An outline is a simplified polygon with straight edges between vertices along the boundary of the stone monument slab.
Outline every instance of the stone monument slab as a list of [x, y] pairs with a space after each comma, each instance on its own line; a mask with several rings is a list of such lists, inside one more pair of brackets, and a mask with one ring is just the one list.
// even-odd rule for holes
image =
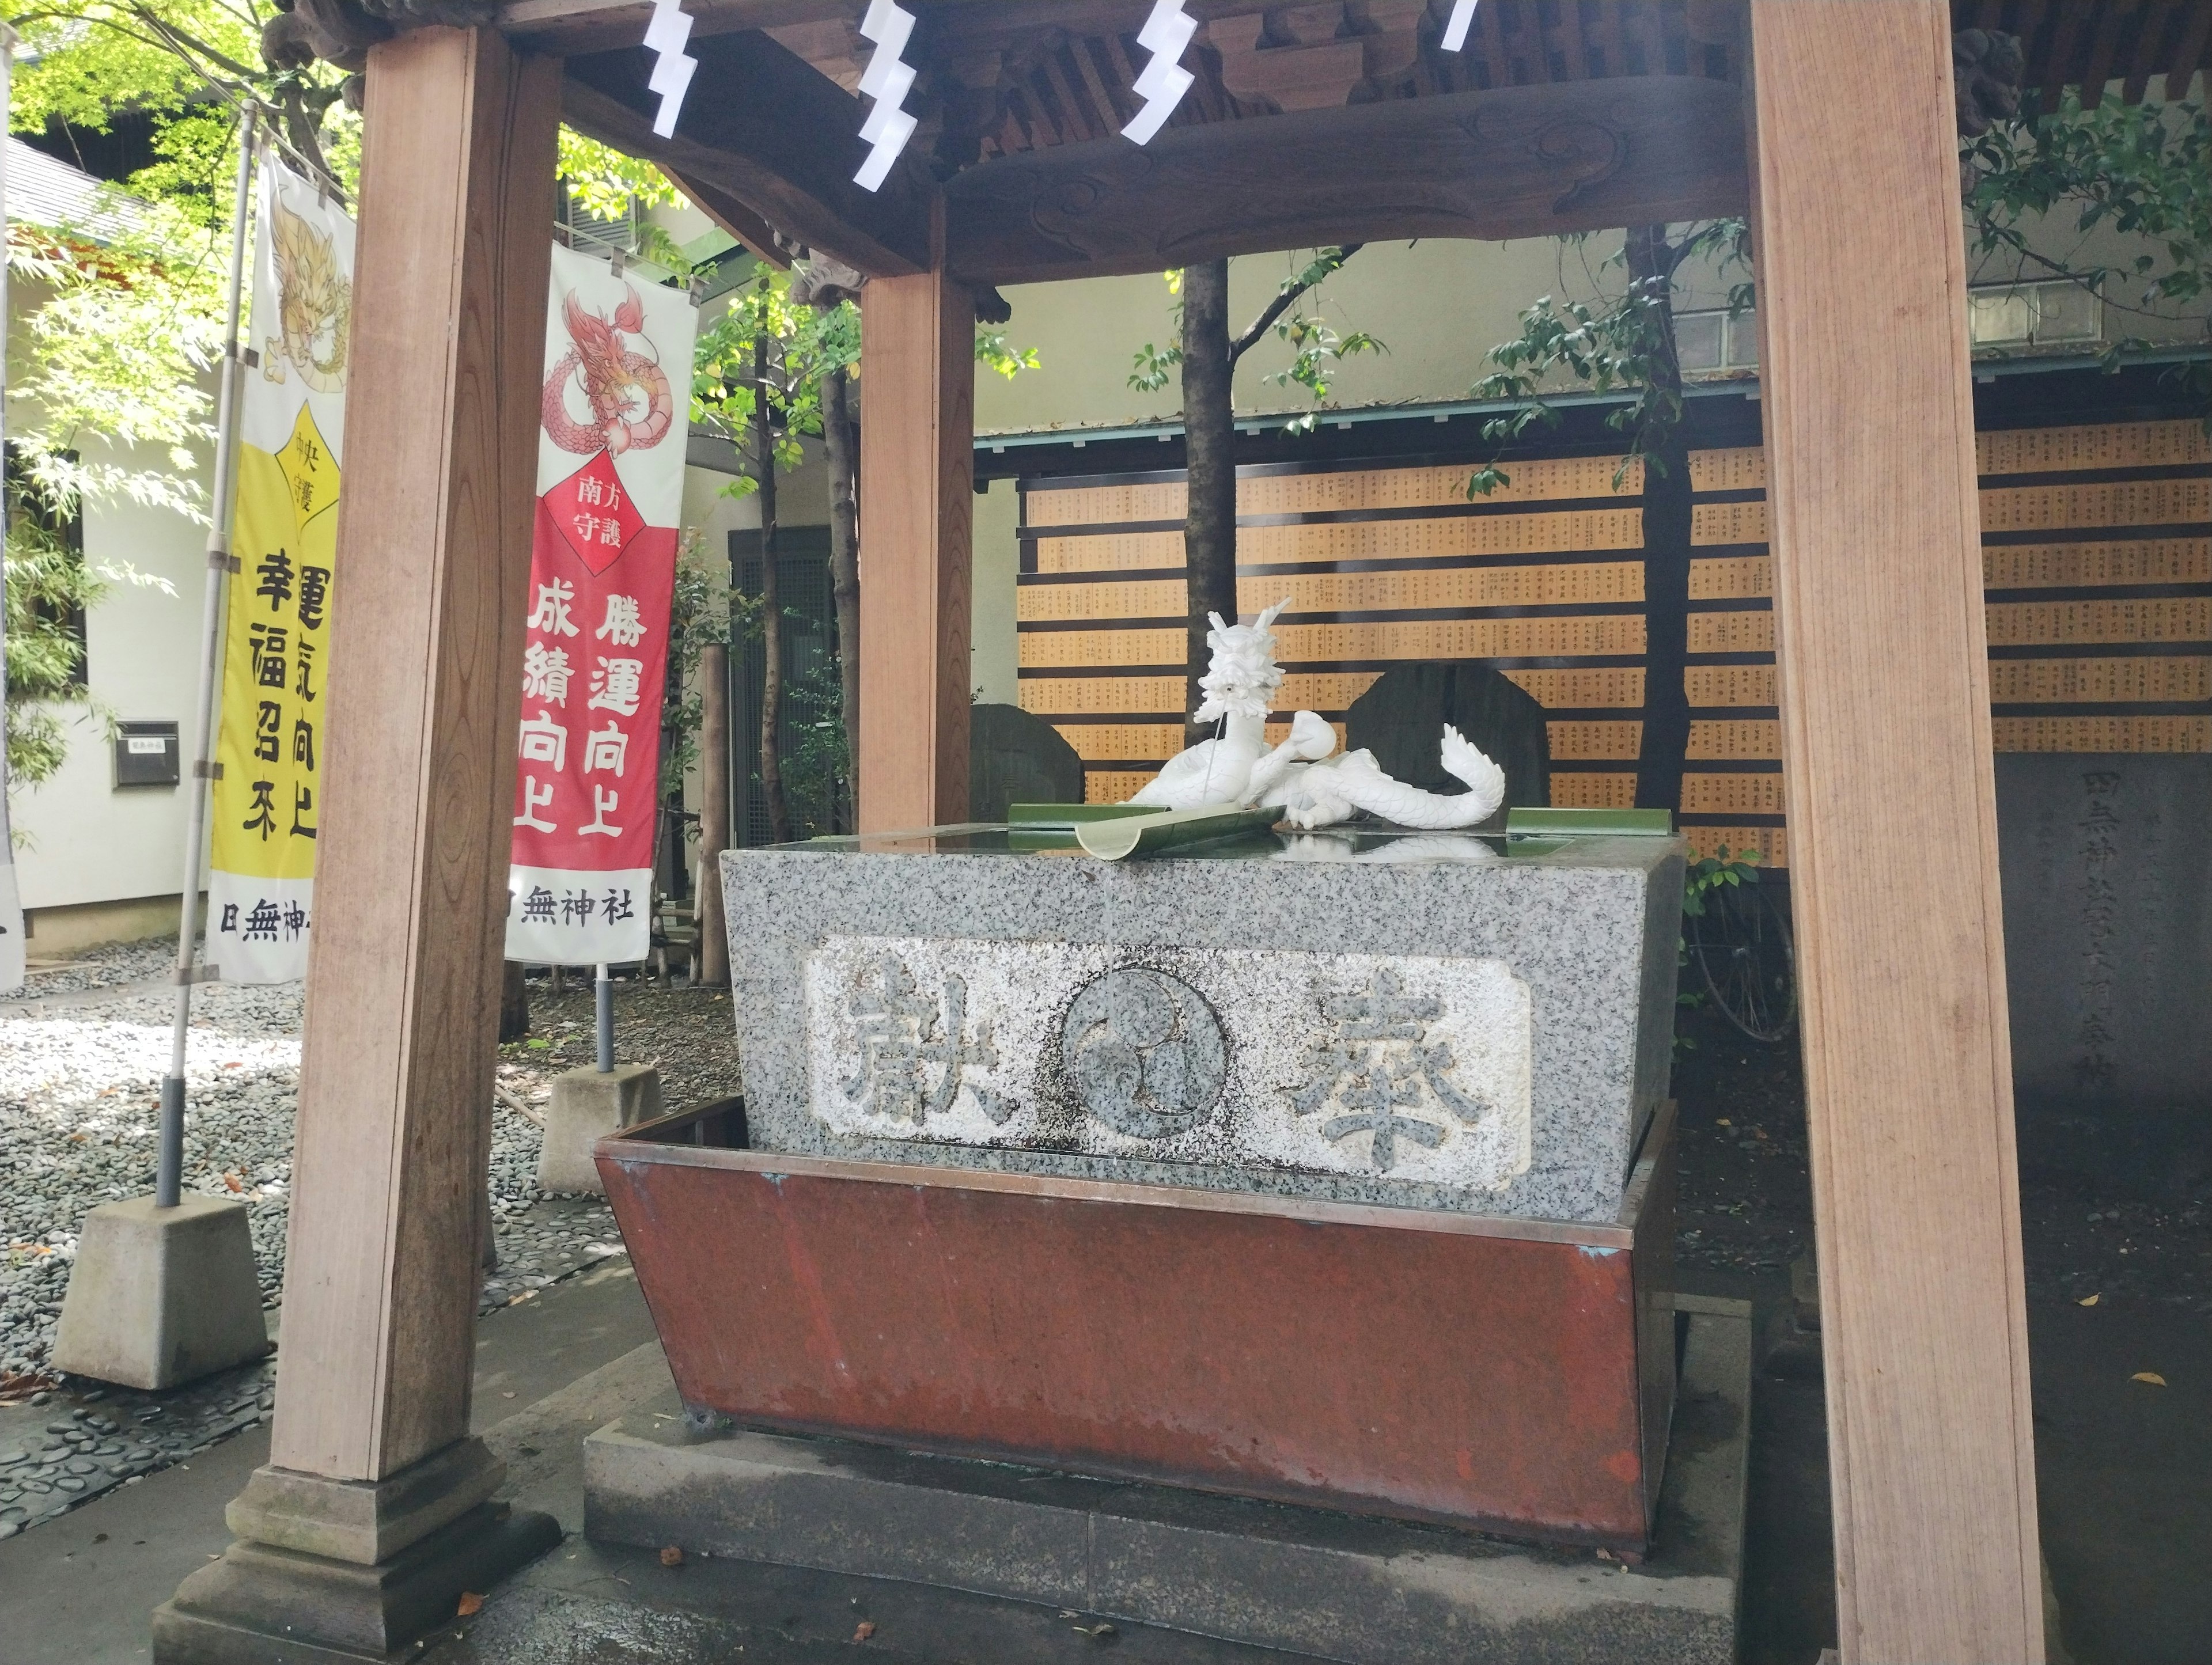
[[2001, 753], [1996, 774], [2014, 1080], [2023, 1164], [2046, 1171], [2089, 1175], [2154, 1192], [2185, 1193], [2212, 1176], [2212, 755]]
[[1683, 846], [1672, 838], [1584, 838], [1516, 846], [1496, 836], [1346, 832], [1261, 838], [1121, 864], [1023, 848], [1021, 834], [973, 827], [726, 853], [723, 872], [748, 1126], [756, 1149], [1581, 1220], [1613, 1219], [1644, 1121], [1664, 1095], [1670, 1060]]

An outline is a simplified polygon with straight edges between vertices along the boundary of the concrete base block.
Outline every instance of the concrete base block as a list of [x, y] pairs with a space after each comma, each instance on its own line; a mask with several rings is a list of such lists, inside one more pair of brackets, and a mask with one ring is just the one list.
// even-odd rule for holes
[[1362, 1665], [1483, 1665], [1539, 1659], [1595, 1665], [1729, 1665], [1735, 1657], [1747, 1458], [1752, 1339], [1747, 1304], [1683, 1299], [1686, 1344], [1653, 1553], [1638, 1566], [1598, 1559], [1591, 1552], [1521, 1547], [1450, 1531], [1183, 1491], [912, 1454], [845, 1442], [737, 1431], [704, 1436], [642, 1414], [609, 1425], [586, 1442], [586, 1534], [595, 1541], [649, 1547], [672, 1544], [715, 1558], [781, 1564], [1002, 1596]]
[[605, 1194], [592, 1154], [597, 1140], [661, 1115], [660, 1080], [653, 1066], [619, 1063], [613, 1071], [603, 1073], [592, 1067], [574, 1069], [554, 1078], [538, 1174], [540, 1188], [554, 1193]]
[[266, 1546], [369, 1566], [383, 1562], [489, 1499], [501, 1485], [507, 1469], [478, 1437], [471, 1437], [454, 1443], [380, 1481], [344, 1481], [268, 1465], [255, 1470], [244, 1492], [227, 1506], [226, 1522], [235, 1536]]
[[153, 1616], [153, 1660], [160, 1665], [346, 1665], [419, 1656], [412, 1644], [430, 1629], [453, 1619], [464, 1591], [481, 1592], [561, 1541], [558, 1522], [544, 1514], [513, 1514], [504, 1504], [483, 1504], [380, 1565], [364, 1565], [246, 1541], [234, 1542], [222, 1557], [191, 1575]]
[[86, 1218], [60, 1320], [52, 1363], [58, 1370], [145, 1390], [165, 1389], [265, 1354], [270, 1349], [246, 1210], [237, 1202], [187, 1194], [174, 1208], [161, 1209], [148, 1196], [101, 1206]]

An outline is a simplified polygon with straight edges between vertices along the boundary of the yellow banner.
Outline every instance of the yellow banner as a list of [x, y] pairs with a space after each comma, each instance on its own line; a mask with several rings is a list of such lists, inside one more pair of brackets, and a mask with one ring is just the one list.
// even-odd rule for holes
[[236, 477], [220, 724], [213, 793], [207, 957], [226, 981], [275, 982], [304, 976], [310, 932], [323, 765], [329, 730], [329, 644], [337, 593], [335, 554], [350, 306], [353, 228], [338, 207], [271, 158], [263, 157], [252, 337], [257, 346], [242, 368]]
[[313, 878], [325, 716], [328, 632], [334, 593], [336, 528], [339, 471], [304, 403], [289, 442], [273, 456], [249, 444], [240, 447], [238, 509], [232, 543], [241, 568], [232, 580], [225, 660], [223, 717], [217, 754], [222, 772], [216, 787], [213, 864], [222, 872], [269, 880]]

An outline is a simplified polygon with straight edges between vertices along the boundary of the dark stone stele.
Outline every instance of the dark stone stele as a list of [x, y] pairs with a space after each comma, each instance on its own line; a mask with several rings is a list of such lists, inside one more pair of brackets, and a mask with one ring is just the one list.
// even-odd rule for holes
[[2033, 1171], [2096, 1178], [2151, 1194], [2185, 1194], [2212, 1176], [2212, 756], [2171, 754], [2002, 754], [1996, 769], [2012, 1053], [2021, 1164]]
[[1466, 787], [1442, 769], [1439, 753], [1443, 726], [1449, 723], [1504, 769], [1507, 787], [1504, 805], [1489, 824], [1503, 825], [1505, 807], [1548, 805], [1550, 769], [1547, 723], [1542, 705], [1490, 664], [1475, 660], [1417, 662], [1391, 668], [1352, 703], [1346, 714], [1346, 750], [1370, 750], [1386, 774], [1425, 791], [1456, 794]]
[[970, 819], [981, 821], [1004, 821], [1010, 803], [1081, 803], [1085, 794], [1085, 770], [1081, 757], [1049, 723], [1015, 706], [979, 703], [970, 708]]

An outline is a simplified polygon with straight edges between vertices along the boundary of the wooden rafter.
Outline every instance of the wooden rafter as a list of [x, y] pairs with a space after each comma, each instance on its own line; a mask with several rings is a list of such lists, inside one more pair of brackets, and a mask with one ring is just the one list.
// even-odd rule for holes
[[1491, 239], [1553, 234], [1651, 221], [1680, 221], [1741, 212], [1746, 197], [1739, 94], [1724, 84], [1677, 76], [1604, 82], [1603, 91], [1559, 84], [1364, 104], [1247, 122], [1168, 130], [1142, 152], [1115, 137], [995, 160], [957, 175], [947, 186], [947, 261], [957, 276], [978, 285], [1152, 270], [1192, 260], [1340, 241], [1426, 235]]

